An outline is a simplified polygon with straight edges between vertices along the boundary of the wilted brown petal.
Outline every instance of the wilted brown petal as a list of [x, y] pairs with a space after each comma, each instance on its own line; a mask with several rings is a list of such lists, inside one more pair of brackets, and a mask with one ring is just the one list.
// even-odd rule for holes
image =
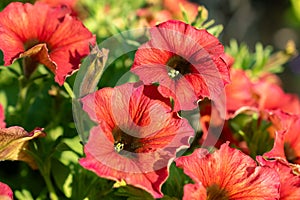
[[28, 147], [28, 141], [37, 137], [43, 134], [43, 129], [39, 128], [37, 128], [30, 132], [25, 131], [22, 127], [16, 126], [12, 126], [14, 127], [4, 128], [0, 128], [0, 161], [9, 160], [19, 160], [27, 162], [31, 167], [35, 168], [35, 164], [33, 158], [25, 152]]

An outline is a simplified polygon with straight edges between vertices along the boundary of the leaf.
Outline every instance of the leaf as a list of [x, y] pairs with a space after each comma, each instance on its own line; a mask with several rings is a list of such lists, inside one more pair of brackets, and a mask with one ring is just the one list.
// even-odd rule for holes
[[18, 190], [14, 192], [17, 199], [20, 200], [34, 200], [31, 194], [28, 190], [23, 189], [20, 191]]
[[227, 53], [233, 57], [235, 61], [232, 67], [238, 69], [248, 70], [252, 77], [258, 77], [265, 73], [278, 73], [283, 71], [283, 65], [296, 55], [297, 53], [294, 42], [290, 41], [288, 42], [285, 50], [272, 53], [273, 49], [272, 46], [268, 46], [264, 47], [261, 43], [257, 43], [255, 47], [255, 52], [250, 52], [248, 46], [244, 43], [238, 44], [236, 40], [231, 40], [229, 46], [225, 48], [226, 53]]
[[196, 17], [194, 21], [190, 24], [193, 26], [197, 27], [201, 27], [201, 26], [208, 18], [208, 13], [207, 9], [203, 6], [199, 6], [198, 8], [198, 12]]
[[122, 197], [127, 197], [127, 200], [141, 200], [139, 199], [148, 200], [153, 200], [153, 197], [147, 192], [141, 189], [128, 185], [127, 186], [118, 188], [117, 192], [113, 193], [117, 196]]
[[4, 56], [2, 50], [0, 48], [0, 65], [4, 65]]
[[177, 167], [176, 166], [174, 162], [173, 162], [170, 167], [170, 174], [167, 180], [164, 184], [162, 188], [162, 190], [165, 195], [170, 196], [166, 199], [174, 199], [172, 198], [178, 199], [182, 199], [183, 195], [183, 188], [185, 184], [190, 183], [191, 183], [191, 179], [186, 175], [183, 172], [183, 170]]
[[54, 180], [57, 187], [64, 193], [65, 193], [64, 186], [67, 179], [70, 173], [70, 170], [68, 166], [66, 166], [62, 163], [56, 159], [51, 159], [51, 170], [52, 176]]
[[92, 121], [86, 112], [82, 110], [81, 103], [78, 99], [72, 99], [73, 111], [73, 116], [76, 127], [78, 134], [80, 137], [81, 141], [85, 144], [88, 140], [90, 128], [96, 125], [96, 123]]
[[238, 138], [240, 138], [240, 140], [245, 141], [250, 152], [249, 154], [254, 160], [257, 155], [261, 155], [271, 149], [273, 144], [273, 140], [270, 137], [270, 135], [268, 129], [269, 128], [271, 123], [267, 121], [261, 119], [261, 118], [257, 113], [249, 114], [245, 114], [241, 113], [232, 119], [229, 120], [229, 123], [233, 131], [234, 136]]
[[72, 165], [71, 169], [73, 169], [72, 172], [72, 184], [71, 182], [72, 192], [71, 199], [75, 200], [88, 198], [89, 200], [108, 199], [110, 198], [108, 198], [113, 190], [112, 185], [113, 187], [114, 181], [109, 180], [98, 177], [95, 173], [92, 172], [82, 168], [79, 164], [75, 164], [77, 165]]
[[179, 4], [180, 8], [180, 9], [182, 13], [184, 21], [188, 24], [189, 24], [189, 18], [185, 9], [181, 3]]
[[207, 31], [216, 37], [220, 37], [219, 36], [223, 30], [223, 25], [216, 25], [212, 27], [207, 30]]

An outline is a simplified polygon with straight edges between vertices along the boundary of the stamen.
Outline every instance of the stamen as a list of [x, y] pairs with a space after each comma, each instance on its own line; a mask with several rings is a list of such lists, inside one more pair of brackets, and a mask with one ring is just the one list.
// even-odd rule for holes
[[172, 78], [176, 78], [180, 73], [180, 72], [172, 68], [171, 68], [168, 73], [169, 77]]
[[124, 148], [124, 144], [120, 142], [118, 142], [118, 143], [114, 145], [114, 148], [116, 152], [120, 153]]

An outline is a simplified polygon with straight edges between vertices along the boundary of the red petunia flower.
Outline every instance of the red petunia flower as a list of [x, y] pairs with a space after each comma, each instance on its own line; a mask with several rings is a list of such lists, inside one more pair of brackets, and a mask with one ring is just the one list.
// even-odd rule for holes
[[140, 79], [146, 84], [159, 83], [158, 91], [165, 97], [177, 99], [180, 105], [175, 105], [175, 110], [187, 110], [197, 108], [197, 101], [201, 98], [208, 97], [214, 100], [218, 100], [218, 95], [223, 91], [224, 85], [229, 82], [229, 78], [228, 65], [223, 61], [224, 52], [223, 47], [216, 37], [210, 34], [205, 30], [200, 30], [193, 27], [180, 21], [170, 20], [150, 29], [150, 33], [151, 39], [137, 50], [131, 71], [139, 76]]
[[[276, 171], [268, 167], [257, 166], [254, 160], [237, 149], [230, 148], [228, 143], [221, 145], [220, 149], [211, 154], [210, 155], [206, 149], [196, 149], [191, 155], [180, 157], [175, 160], [177, 166], [183, 168], [185, 174], [191, 177], [195, 183], [195, 188], [194, 192], [199, 194], [198, 199], [239, 199], [250, 200], [257, 199], [255, 200], [279, 199], [279, 192], [280, 186], [279, 177]], [[199, 187], [200, 182], [206, 190], [206, 197], [203, 197], [203, 188]], [[184, 194], [184, 199], [188, 199], [193, 193], [188, 194]], [[190, 184], [184, 189], [192, 192]]]
[[258, 98], [257, 93], [256, 95], [253, 88], [253, 84], [250, 79], [247, 75], [245, 71], [237, 69], [231, 68], [230, 72], [231, 78], [231, 82], [225, 86], [226, 96], [226, 104], [227, 110], [229, 114], [233, 114], [236, 111], [242, 107], [247, 106], [257, 106], [256, 102]]
[[33, 5], [28, 3], [24, 4], [17, 2], [9, 4], [4, 10], [0, 12], [0, 35], [1, 39], [0, 44], [0, 48], [3, 52], [4, 56], [5, 65], [9, 65], [19, 58], [24, 58], [24, 72], [27, 77], [34, 71], [37, 66], [38, 62], [43, 64], [55, 74], [55, 81], [61, 85], [63, 84], [67, 76], [71, 75], [74, 71], [78, 69], [82, 58], [89, 54], [89, 44], [95, 44], [95, 37], [83, 25], [80, 21], [70, 15], [70, 10], [65, 7], [52, 8], [46, 4], [38, 2]]
[[162, 197], [161, 187], [168, 176], [168, 168], [170, 164], [175, 157], [178, 150], [189, 146], [189, 140], [193, 136], [194, 132], [186, 120], [178, 117], [176, 113], [171, 112], [171, 108], [168, 99], [162, 97], [158, 92], [156, 86], [147, 86], [131, 84], [126, 84], [113, 88], [105, 88], [88, 95], [82, 99], [83, 108], [98, 125], [91, 129], [88, 141], [84, 148], [86, 158], [79, 159], [80, 164], [85, 168], [95, 172], [98, 176], [118, 181], [124, 181], [127, 183], [143, 189], [149, 192], [156, 198]]
[[266, 110], [273, 110], [280, 109], [285, 112], [296, 114], [300, 114], [300, 103], [299, 99], [296, 95], [287, 93], [284, 92], [281, 87], [279, 78], [275, 75], [271, 74], [267, 74], [261, 77], [257, 80], [251, 80], [249, 76], [245, 71], [238, 69], [232, 68], [230, 72], [231, 78], [231, 82], [225, 86], [226, 96], [226, 102], [228, 117], [230, 117], [238, 111], [246, 107], [251, 108], [257, 109], [261, 111]]
[[0, 199], [3, 200], [13, 200], [13, 193], [10, 187], [7, 185], [1, 182], [0, 183]]
[[[266, 156], [270, 158], [278, 158], [286, 160], [292, 163], [300, 164], [300, 138], [299, 134], [300, 126], [300, 115], [294, 115], [283, 112], [279, 110], [274, 111], [270, 112], [269, 116], [270, 120], [273, 124], [273, 129], [271, 129], [271, 134], [275, 135], [275, 139], [274, 144], [272, 150], [264, 154]], [[274, 134], [273, 131], [276, 133]]]
[[292, 168], [290, 167], [288, 163], [281, 160], [267, 160], [260, 156], [256, 158], [260, 165], [262, 166], [266, 166], [270, 167], [274, 169], [278, 172], [280, 179], [280, 184], [281, 182], [280, 189], [280, 200], [289, 200], [293, 199], [295, 200], [300, 199], [300, 176], [294, 173]]

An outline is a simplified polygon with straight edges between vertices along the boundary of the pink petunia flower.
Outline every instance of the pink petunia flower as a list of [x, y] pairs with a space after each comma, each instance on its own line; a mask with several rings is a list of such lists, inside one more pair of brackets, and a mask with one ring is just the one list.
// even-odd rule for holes
[[195, 28], [190, 25], [180, 21], [173, 20], [169, 20], [150, 29], [150, 33], [151, 39], [137, 50], [131, 71], [139, 76], [140, 79], [146, 84], [159, 83], [158, 91], [165, 97], [177, 99], [180, 105], [175, 105], [175, 110], [187, 110], [196, 108], [198, 100], [204, 97], [208, 97], [216, 101], [223, 90], [225, 84], [229, 82], [229, 76], [228, 67], [223, 59], [224, 53], [223, 47], [217, 38], [210, 34], [205, 30], [200, 30]]
[[[202, 200], [211, 199], [224, 199], [265, 200], [271, 200], [279, 199], [280, 180], [276, 171], [268, 167], [257, 166], [256, 162], [251, 158], [240, 151], [229, 147], [229, 142], [221, 146], [219, 150], [216, 150], [213, 154], [209, 154], [206, 149], [196, 149], [191, 155], [180, 157], [175, 160], [177, 166], [183, 168], [185, 174], [191, 177], [194, 182], [194, 190], [191, 189], [192, 185], [185, 186], [184, 190], [191, 192], [184, 195], [184, 199], [188, 199], [196, 193], [198, 193], [198, 199]], [[206, 196], [203, 196], [203, 186], [206, 190]]]
[[95, 44], [95, 38], [90, 31], [86, 29], [80, 21], [70, 15], [70, 10], [65, 7], [52, 8], [46, 4], [38, 2], [33, 5], [28, 3], [24, 4], [17, 2], [12, 2], [4, 10], [0, 12], [0, 35], [1, 39], [0, 44], [0, 48], [3, 52], [4, 56], [5, 65], [11, 65], [16, 59], [23, 58], [24, 72], [25, 76], [29, 77], [36, 68], [39, 63], [43, 64], [55, 74], [55, 81], [62, 86], [67, 76], [71, 75], [74, 71], [78, 69], [82, 58], [89, 54], [89, 44]]
[[10, 187], [7, 185], [1, 182], [0, 183], [0, 199], [3, 200], [13, 200], [13, 193]]
[[300, 176], [294, 173], [292, 168], [290, 167], [288, 163], [283, 161], [284, 160], [276, 160], [278, 159], [272, 160], [267, 160], [262, 157], [263, 156], [259, 156], [256, 158], [260, 165], [262, 166], [266, 166], [270, 167], [274, 169], [278, 172], [280, 179], [281, 186], [280, 187], [280, 200], [295, 200], [300, 199]]
[[98, 176], [117, 181], [124, 181], [128, 184], [141, 188], [149, 192], [156, 198], [162, 197], [161, 187], [167, 178], [169, 165], [175, 157], [178, 150], [189, 147], [189, 139], [193, 136], [194, 132], [186, 120], [178, 117], [176, 113], [171, 112], [170, 104], [168, 99], [162, 97], [155, 86], [146, 86], [135, 84], [127, 84], [112, 88], [105, 88], [88, 95], [82, 99], [83, 107], [93, 121], [97, 122], [98, 126], [91, 128], [90, 135], [88, 141], [84, 148], [86, 157], [79, 160], [81, 165], [85, 168], [95, 172]]

